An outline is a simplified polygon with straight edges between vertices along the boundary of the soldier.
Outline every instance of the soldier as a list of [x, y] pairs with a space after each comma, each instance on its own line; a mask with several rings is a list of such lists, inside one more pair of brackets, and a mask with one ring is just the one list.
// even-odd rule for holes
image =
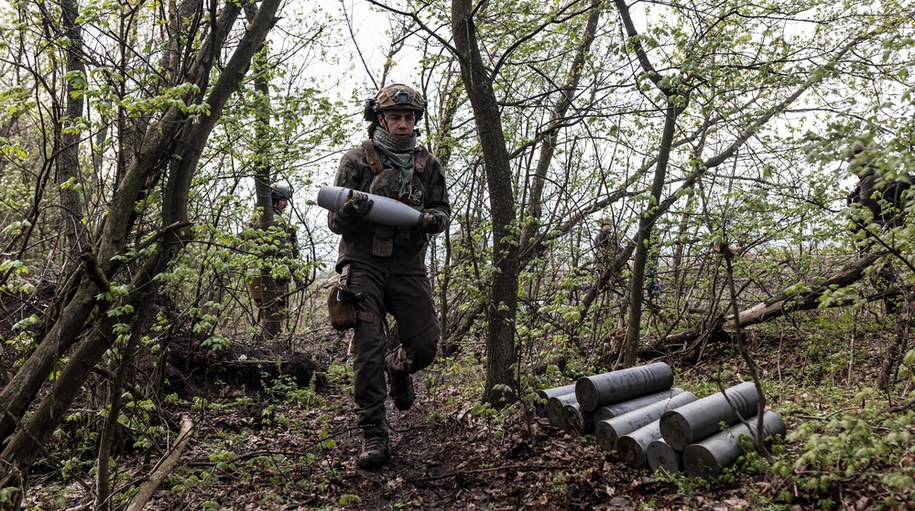
[[[278, 237], [271, 237], [265, 244], [261, 256], [266, 259], [272, 259], [274, 263], [281, 262], [284, 258], [287, 264], [298, 259], [299, 255], [296, 232], [293, 227], [283, 214], [292, 199], [293, 191], [289, 185], [281, 182], [271, 184], [271, 200], [274, 216], [273, 226], [279, 229], [282, 235]], [[270, 335], [278, 334], [282, 319], [281, 312], [286, 309], [290, 281], [289, 277], [275, 278], [276, 298], [272, 303], [263, 303], [264, 291], [261, 277], [257, 276], [249, 284], [249, 292], [258, 307], [258, 324]], [[256, 219], [249, 224], [249, 229], [256, 229], [258, 224]], [[251, 235], [244, 238], [251, 239]]]
[[597, 252], [600, 256], [604, 252], [609, 252], [612, 250], [617, 248], [615, 245], [615, 230], [611, 221], [607, 218], [601, 218], [599, 222], [600, 228], [593, 242], [595, 252]]
[[[887, 160], [880, 160], [864, 140], [857, 140], [852, 143], [846, 155], [850, 171], [859, 176], [859, 184], [849, 197], [849, 202], [860, 204], [862, 210], [852, 217], [853, 221], [865, 240], [861, 247], [862, 254], [879, 243], [878, 238], [890, 230], [904, 225], [909, 221], [912, 182], [915, 176], [907, 175], [887, 166]], [[895, 272], [890, 261], [885, 261], [877, 273], [875, 287], [882, 296], [887, 316], [895, 319], [894, 340], [888, 344], [877, 380], [877, 387], [885, 391], [894, 382], [909, 338], [909, 329], [913, 314], [912, 287], [904, 285], [904, 281]]]
[[[849, 164], [849, 170], [859, 176], [858, 185], [849, 197], [849, 203], [857, 203], [867, 209], [866, 217], [854, 219], [857, 228], [867, 237], [861, 252], [869, 250], [874, 244], [873, 238], [877, 233], [867, 227], [871, 221], [882, 231], [898, 226], [904, 219], [904, 213], [906, 192], [912, 184], [906, 179], [885, 182], [882, 169], [878, 165], [865, 142], [858, 140], [850, 145], [846, 158]], [[877, 287], [880, 292], [886, 295], [884, 299], [887, 314], [896, 314], [901, 304], [899, 294], [887, 294], [887, 290], [898, 282], [891, 265], [887, 264], [882, 267], [877, 277]]]
[[[450, 211], [444, 174], [438, 160], [425, 148], [417, 144], [416, 123], [425, 115], [426, 103], [417, 91], [405, 85], [393, 84], [383, 88], [365, 104], [364, 117], [369, 123], [369, 139], [342, 157], [334, 184], [354, 190], [342, 208], [328, 214], [328, 226], [341, 237], [336, 271], [345, 277], [347, 289], [360, 298], [355, 305], [357, 319], [352, 344], [354, 372], [354, 397], [357, 422], [363, 433], [363, 448], [357, 459], [358, 467], [370, 470], [382, 467], [389, 459], [387, 430], [385, 422], [386, 372], [394, 405], [401, 410], [408, 410], [416, 399], [410, 374], [429, 366], [435, 358], [440, 334], [425, 264], [428, 235], [442, 232], [448, 227]], [[414, 227], [392, 227], [374, 223], [362, 218], [373, 207], [373, 202], [361, 191], [397, 199], [422, 212], [420, 224]], [[385, 355], [386, 341], [384, 318], [388, 312], [395, 317], [401, 344]]]

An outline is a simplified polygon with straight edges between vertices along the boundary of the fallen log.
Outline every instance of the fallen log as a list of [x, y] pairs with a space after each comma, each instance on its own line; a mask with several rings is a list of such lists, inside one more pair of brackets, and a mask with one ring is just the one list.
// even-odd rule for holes
[[660, 353], [667, 353], [673, 348], [685, 347], [696, 340], [724, 335], [736, 331], [737, 325], [744, 327], [764, 322], [792, 312], [815, 309], [819, 306], [819, 299], [827, 291], [852, 284], [862, 278], [866, 269], [872, 265], [887, 253], [876, 251], [867, 254], [851, 263], [825, 280], [808, 285], [806, 290], [794, 293], [789, 287], [773, 297], [738, 313], [737, 318], [732, 315], [715, 317], [704, 323], [699, 324], [679, 333], [661, 338], [656, 344], [643, 352], [643, 358], [651, 358]]
[[300, 354], [294, 354], [288, 358], [275, 360], [224, 360], [214, 363], [210, 373], [225, 381], [256, 388], [269, 386], [272, 381], [284, 375], [292, 378], [299, 387], [306, 387], [311, 383], [312, 378], [322, 370], [315, 361]]
[[249, 353], [229, 350], [215, 351], [202, 346], [196, 340], [187, 343], [173, 342], [168, 353], [169, 365], [186, 377], [193, 376], [197, 383], [219, 381], [232, 385], [253, 388], [261, 388], [269, 386], [275, 379], [284, 376], [292, 378], [299, 387], [305, 388], [316, 378], [315, 384], [322, 385], [321, 375], [326, 369], [309, 356], [301, 353], [293, 353], [278, 357], [271, 353]]

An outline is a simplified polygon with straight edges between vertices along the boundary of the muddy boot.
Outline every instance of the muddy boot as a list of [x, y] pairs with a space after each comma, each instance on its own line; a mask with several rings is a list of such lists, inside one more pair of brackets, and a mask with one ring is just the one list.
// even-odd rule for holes
[[388, 376], [390, 388], [390, 394], [397, 409], [403, 411], [410, 409], [415, 399], [415, 394], [410, 373], [395, 371], [388, 369]]
[[388, 445], [389, 441], [388, 434], [384, 426], [366, 427], [363, 431], [363, 447], [362, 451], [357, 458], [357, 465], [364, 470], [374, 470], [384, 465], [389, 459]]

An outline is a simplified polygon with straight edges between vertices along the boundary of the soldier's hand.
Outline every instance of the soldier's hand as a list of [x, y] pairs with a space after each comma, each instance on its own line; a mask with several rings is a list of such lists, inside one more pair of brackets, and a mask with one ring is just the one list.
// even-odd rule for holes
[[370, 211], [374, 203], [366, 194], [358, 191], [351, 190], [347, 200], [342, 207], [339, 212], [340, 215], [347, 219], [353, 220], [361, 218]]
[[423, 232], [430, 233], [439, 233], [445, 230], [448, 222], [448, 216], [443, 212], [435, 210], [425, 210], [422, 214], [420, 220], [420, 227]]

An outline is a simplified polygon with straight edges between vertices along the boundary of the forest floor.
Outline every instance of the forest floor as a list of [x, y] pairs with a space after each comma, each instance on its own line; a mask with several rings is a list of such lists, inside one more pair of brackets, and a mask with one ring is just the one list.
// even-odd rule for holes
[[[880, 483], [880, 472], [834, 477], [818, 491], [810, 492], [802, 476], [783, 477], [761, 468], [762, 460], [749, 461], [731, 475], [711, 481], [674, 474], [656, 474], [624, 464], [616, 454], [599, 448], [593, 435], [582, 437], [551, 427], [546, 419], [535, 417], [527, 400], [498, 411], [478, 403], [483, 390], [481, 365], [472, 353], [444, 358], [415, 378], [418, 399], [411, 411], [399, 412], [387, 400], [392, 459], [383, 469], [370, 472], [359, 469], [354, 462], [362, 441], [358, 430], [353, 427], [351, 381], [345, 340], [324, 332], [305, 343], [318, 365], [328, 369], [311, 385], [301, 388], [286, 378], [275, 379], [261, 389], [225, 384], [207, 387], [204, 398], [184, 395], [160, 411], [174, 436], [181, 413], [194, 421], [193, 437], [175, 469], [170, 472], [145, 509], [174, 510], [412, 509], [425, 510], [711, 509], [913, 509], [912, 492], [898, 491]], [[834, 342], [849, 349], [849, 338], [812, 340], [800, 338], [783, 325], [752, 337], [753, 351], [768, 393], [769, 407], [780, 414], [791, 432], [806, 423], [821, 424], [856, 407], [852, 395], [875, 373], [886, 334], [876, 329], [867, 336], [853, 334], [852, 349], [858, 354], [836, 365], [829, 362], [835, 351], [823, 343]], [[709, 347], [701, 365], [678, 366], [674, 384], [703, 397], [717, 390], [719, 378], [725, 386], [751, 379], [739, 357], [723, 347]], [[60, 469], [33, 473], [32, 489], [24, 503], [27, 509], [90, 509], [91, 463], [79, 481], [62, 482]], [[154, 468], [165, 448], [152, 454], [129, 448], [119, 458], [119, 491], [139, 485]], [[795, 458], [801, 445], [785, 442], [778, 456]], [[906, 456], [903, 469], [911, 472], [915, 456]], [[552, 382], [557, 386], [575, 381], [569, 374], [566, 380]]]

